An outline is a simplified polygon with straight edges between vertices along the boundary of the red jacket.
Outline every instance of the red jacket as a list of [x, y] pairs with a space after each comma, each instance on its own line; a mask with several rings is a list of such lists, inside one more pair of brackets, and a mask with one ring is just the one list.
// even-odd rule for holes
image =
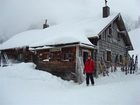
[[85, 73], [94, 73], [95, 66], [94, 61], [93, 59], [87, 59], [85, 63], [84, 70]]

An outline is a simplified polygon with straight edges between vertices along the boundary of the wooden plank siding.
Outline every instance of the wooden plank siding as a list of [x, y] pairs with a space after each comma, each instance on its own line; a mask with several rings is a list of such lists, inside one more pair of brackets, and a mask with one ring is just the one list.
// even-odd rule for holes
[[43, 49], [45, 50], [38, 50], [37, 53], [39, 57], [39, 61], [37, 65], [37, 69], [38, 69], [49, 72], [55, 75], [62, 77], [64, 79], [70, 80], [71, 79], [75, 79], [74, 75], [73, 74], [75, 73], [76, 63], [76, 48], [75, 46], [73, 47], [68, 47], [60, 48], [59, 47], [60, 51], [56, 50], [56, 51], [54, 50], [59, 48], [47, 49], [48, 50]]
[[[77, 74], [76, 70], [78, 67], [77, 63], [78, 61], [78, 57], [82, 56], [83, 58], [83, 52], [86, 51], [91, 54], [92, 50], [91, 48], [81, 47], [78, 45], [71, 47], [60, 47], [61, 50], [59, 51], [52, 51], [51, 49], [43, 50], [38, 50], [37, 53], [39, 57], [39, 63], [37, 65], [37, 69], [43, 70], [51, 73], [55, 75], [59, 76], [64, 79], [69, 80], [73, 79], [71, 80], [77, 81], [76, 72]], [[66, 54], [69, 54], [69, 59], [66, 58]], [[49, 58], [50, 57], [49, 61], [47, 61], [45, 60]]]
[[[72, 69], [73, 72], [75, 66], [72, 66], [72, 64], [75, 64], [75, 59], [76, 61], [75, 57], [76, 49], [75, 47], [70, 47], [68, 48], [61, 48], [61, 51], [50, 51], [50, 49], [46, 50], [41, 50], [37, 51], [38, 55], [40, 56], [39, 59], [40, 57], [39, 62], [40, 64], [44, 64], [46, 66], [46, 70], [47, 68], [54, 71], [60, 71], [60, 72], [66, 69]], [[68, 58], [70, 59], [64, 58], [69, 55], [65, 55], [65, 54], [69, 54], [70, 57]], [[46, 60], [48, 59], [49, 61]]]
[[8, 57], [8, 59], [20, 62], [27, 62], [32, 61], [32, 52], [31, 52], [27, 49], [26, 51], [25, 48], [16, 48], [14, 49], [10, 49], [2, 50], [2, 52], [6, 53]]
[[[97, 42], [97, 49], [98, 47], [97, 56], [97, 60], [98, 62], [101, 58], [102, 57], [103, 57], [107, 66], [111, 66], [110, 65], [111, 62], [114, 66], [116, 57], [117, 55], [119, 59], [119, 63], [121, 63], [120, 60], [120, 56], [122, 57], [126, 56], [128, 52], [126, 48], [126, 45], [124, 39], [122, 34], [121, 36], [120, 32], [119, 34], [117, 30], [119, 30], [116, 23], [115, 24], [116, 20], [115, 22], [111, 24], [108, 28], [99, 35], [99, 38]], [[111, 53], [111, 61], [107, 61], [107, 51], [110, 51]], [[111, 32], [109, 34], [109, 32], [111, 28]], [[97, 65], [97, 69], [99, 69], [98, 67]]]

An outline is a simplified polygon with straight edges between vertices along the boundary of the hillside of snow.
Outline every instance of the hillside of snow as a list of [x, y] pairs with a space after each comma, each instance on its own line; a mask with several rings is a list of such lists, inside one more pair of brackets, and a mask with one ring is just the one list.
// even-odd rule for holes
[[140, 49], [139, 45], [140, 47], [139, 41], [140, 43], [140, 28], [137, 29], [133, 30], [129, 32], [129, 34], [132, 44], [134, 48], [134, 50], [129, 52], [131, 55], [138, 55], [138, 63], [140, 67]]
[[126, 75], [118, 69], [118, 71], [113, 73], [110, 73], [109, 76], [104, 77], [100, 76], [96, 79], [95, 77], [95, 85], [86, 87], [85, 82], [79, 85], [71, 81], [65, 81], [46, 72], [41, 71], [33, 69], [36, 66], [31, 63], [22, 63], [20, 64], [15, 64], [11, 66], [5, 67], [0, 67], [0, 105], [140, 105], [140, 74], [138, 74], [139, 70], [138, 72], [134, 74], [130, 74]]
[[[48, 19], [49, 25], [51, 26], [63, 23], [67, 23], [73, 21], [77, 21], [88, 18], [88, 17], [93, 18], [97, 18], [102, 17], [102, 8], [105, 4], [104, 5], [104, 0], [0, 0], [0, 42], [8, 39], [12, 36], [16, 34], [24, 31], [27, 30], [42, 28], [42, 24], [44, 23], [45, 19]], [[138, 0], [114, 0], [110, 1], [108, 0], [108, 5], [111, 9], [111, 14], [115, 12], [119, 13], [120, 11], [127, 25], [128, 29], [134, 29], [139, 16], [140, 16], [140, 11], [139, 13], [140, 7], [140, 1]]]

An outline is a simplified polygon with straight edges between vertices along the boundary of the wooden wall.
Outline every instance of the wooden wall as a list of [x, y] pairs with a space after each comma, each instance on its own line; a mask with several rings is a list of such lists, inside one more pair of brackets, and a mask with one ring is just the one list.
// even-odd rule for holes
[[27, 62], [32, 61], [32, 51], [31, 53], [28, 49], [26, 50], [23, 48], [16, 48], [14, 49], [8, 49], [1, 51], [4, 53], [8, 56], [8, 59], [12, 60], [15, 61], [13, 60], [20, 62]]
[[37, 69], [39, 69], [50, 72], [65, 79], [69, 79], [74, 78], [73, 74], [75, 73], [76, 59], [76, 47], [65, 47], [63, 48], [56, 48], [45, 50], [39, 50], [38, 49], [37, 54], [39, 58], [39, 61], [37, 65]]
[[[119, 30], [116, 24], [117, 23], [112, 23], [104, 32], [99, 35], [100, 37], [98, 41], [98, 51], [97, 60], [101, 60], [100, 59], [102, 56], [105, 60], [107, 64], [108, 65], [111, 61], [111, 63], [115, 63], [116, 56], [118, 56], [118, 59], [121, 64], [120, 58], [121, 60], [121, 56], [122, 57], [126, 56], [127, 52], [126, 50], [126, 46], [123, 38], [123, 35], [119, 34], [117, 30]], [[107, 59], [107, 52], [111, 52], [111, 59], [109, 62]]]

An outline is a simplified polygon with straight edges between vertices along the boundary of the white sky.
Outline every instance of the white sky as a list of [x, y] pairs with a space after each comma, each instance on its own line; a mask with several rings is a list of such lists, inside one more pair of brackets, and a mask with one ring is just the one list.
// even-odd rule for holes
[[140, 49], [139, 45], [140, 47], [139, 41], [140, 43], [140, 28], [137, 29], [129, 32], [130, 38], [133, 45], [134, 49], [135, 50], [131, 51], [130, 52], [131, 55], [136, 55], [134, 56], [138, 55], [138, 63], [140, 66]]
[[[75, 20], [79, 20], [84, 19], [88, 17], [101, 17], [102, 13], [102, 8], [104, 5], [104, 0], [0, 0], [0, 38], [3, 39], [8, 38], [11, 36], [24, 31], [27, 30], [35, 28], [42, 28], [42, 24], [43, 24], [45, 19], [47, 18], [50, 25], [58, 24]], [[111, 8], [111, 12], [121, 12], [124, 17], [128, 17], [131, 20], [136, 20], [140, 14], [139, 9], [140, 11], [139, 1], [133, 0], [114, 0], [110, 1], [108, 0], [108, 4]]]
[[18, 34], [11, 38], [7, 41], [3, 43], [0, 47], [0, 49], [14, 48], [18, 47], [29, 46], [29, 47], [36, 46], [48, 45], [59, 44], [71, 43], [75, 42], [79, 42], [87, 44], [92, 45], [90, 41], [89, 42], [88, 37], [93, 37], [98, 35], [100, 31], [101, 31], [117, 16], [119, 15], [117, 14], [113, 14], [106, 18], [101, 18], [101, 17], [96, 19], [90, 18], [81, 21], [69, 23], [67, 24], [56, 25], [45, 29], [35, 30], [28, 31]]

